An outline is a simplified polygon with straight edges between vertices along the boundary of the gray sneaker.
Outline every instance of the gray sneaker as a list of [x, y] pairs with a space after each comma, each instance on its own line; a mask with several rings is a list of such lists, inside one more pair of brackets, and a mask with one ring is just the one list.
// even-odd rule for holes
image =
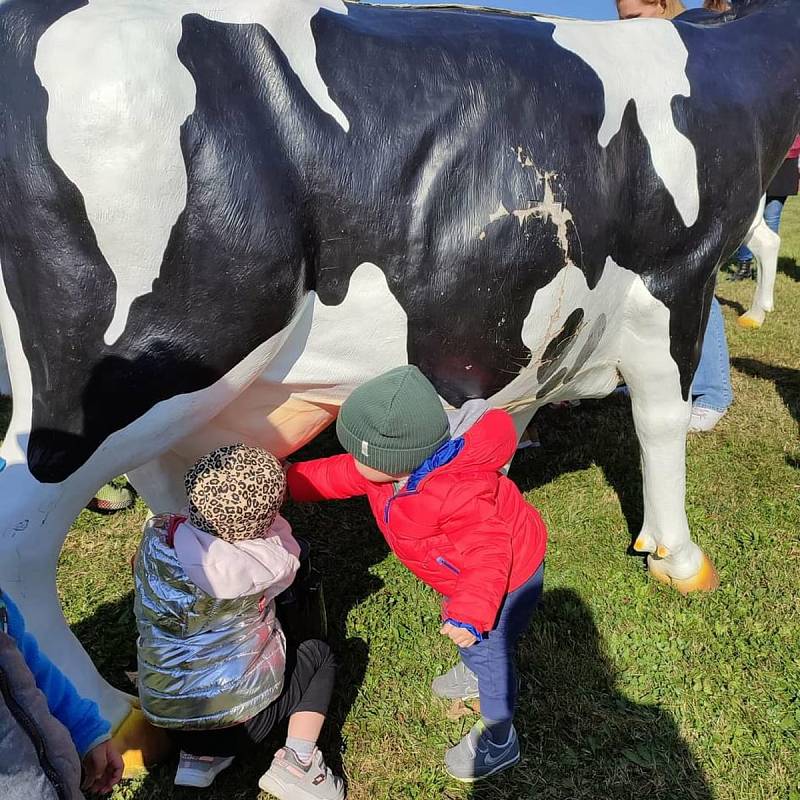
[[174, 780], [174, 785], [198, 788], [209, 788], [218, 774], [229, 767], [234, 761], [234, 757], [222, 757], [198, 756], [181, 752], [178, 766]]
[[460, 661], [457, 665], [445, 674], [435, 678], [432, 684], [432, 691], [435, 696], [445, 699], [458, 699], [465, 700], [474, 699], [479, 696], [478, 677]]
[[520, 761], [519, 741], [515, 730], [512, 726], [508, 741], [502, 745], [496, 745], [489, 740], [482, 720], [477, 723], [459, 743], [447, 751], [445, 757], [446, 768], [451, 777], [463, 782], [475, 782], [505, 770]]
[[342, 779], [334, 775], [326, 765], [322, 753], [316, 748], [309, 766], [304, 765], [290, 748], [284, 747], [276, 753], [269, 769], [260, 779], [258, 784], [261, 789], [282, 800], [345, 800], [345, 789]]

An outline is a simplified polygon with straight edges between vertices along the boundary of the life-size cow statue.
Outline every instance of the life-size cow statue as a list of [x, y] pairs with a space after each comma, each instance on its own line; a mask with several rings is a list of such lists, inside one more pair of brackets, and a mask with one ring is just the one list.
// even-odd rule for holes
[[192, 458], [220, 443], [243, 439], [287, 456], [324, 428], [354, 385], [409, 360], [420, 366], [450, 406], [481, 396], [513, 412], [521, 429], [545, 401], [604, 396], [625, 378], [642, 452], [645, 514], [636, 549], [651, 553], [650, 571], [684, 591], [715, 586], [715, 568], [691, 539], [684, 508], [684, 453], [693, 375], [719, 263], [745, 238], [763, 192], [800, 126], [800, 0], [754, 0], [711, 24], [643, 20], [601, 24], [458, 8], [371, 7], [332, 0], [8, 0], [0, 1], [0, 312], [15, 401], [0, 474], [0, 584], [17, 598], [46, 649], [132, 743], [146, 735], [127, 697], [102, 680], [60, 615], [53, 573], [67, 527], [98, 485], [126, 471], [154, 510], [177, 509], [184, 503], [181, 474]]

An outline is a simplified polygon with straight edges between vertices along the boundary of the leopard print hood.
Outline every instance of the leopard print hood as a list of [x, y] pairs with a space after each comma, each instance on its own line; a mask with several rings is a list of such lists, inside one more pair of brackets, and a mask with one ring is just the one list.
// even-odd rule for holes
[[278, 459], [264, 450], [239, 443], [220, 447], [203, 457], [185, 474], [185, 486], [189, 502], [190, 523], [198, 529], [228, 542], [240, 541], [262, 537], [269, 531], [276, 519], [286, 493], [286, 483], [284, 471]]

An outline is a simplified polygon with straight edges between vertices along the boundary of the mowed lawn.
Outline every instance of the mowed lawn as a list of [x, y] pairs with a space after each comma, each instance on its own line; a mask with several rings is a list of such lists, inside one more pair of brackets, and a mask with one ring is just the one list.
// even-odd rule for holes
[[[798, 422], [800, 405], [800, 203], [794, 200], [787, 209], [775, 311], [761, 332], [738, 329], [734, 318], [748, 304], [754, 284], [718, 283], [729, 335], [736, 403], [714, 433], [689, 440], [687, 508], [694, 535], [718, 566], [723, 584], [716, 594], [686, 598], [647, 579], [642, 560], [625, 552], [642, 516], [638, 456], [627, 401], [614, 398], [566, 411], [545, 410], [538, 419], [544, 447], [513, 467], [512, 476], [546, 518], [551, 533], [543, 606], [521, 648], [522, 686], [518, 722], [524, 759], [512, 773], [474, 788], [452, 783], [443, 772], [442, 755], [473, 723], [430, 697], [430, 680], [454, 662], [454, 651], [438, 634], [438, 600], [389, 555], [361, 501], [286, 510], [298, 533], [314, 541], [314, 563], [324, 574], [332, 641], [341, 664], [336, 701], [323, 745], [332, 764], [346, 772], [352, 800], [455, 798], [593, 800], [636, 798], [794, 800], [800, 797], [800, 532]], [[84, 512], [67, 539], [57, 577], [66, 615], [104, 673], [118, 686], [129, 688], [124, 671], [136, 668], [129, 561], [147, 510], [140, 504], [135, 510], [106, 519]], [[123, 783], [113, 797], [152, 800], [164, 798], [255, 799], [259, 794], [256, 783], [281, 738], [277, 736], [202, 792], [173, 788], [174, 759], [141, 782]], [[315, 454], [336, 449], [331, 435], [313, 446]]]

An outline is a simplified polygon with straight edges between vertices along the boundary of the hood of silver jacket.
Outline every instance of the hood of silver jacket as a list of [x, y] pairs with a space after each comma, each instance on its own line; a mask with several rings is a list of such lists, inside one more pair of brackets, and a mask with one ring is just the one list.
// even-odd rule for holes
[[264, 605], [261, 593], [230, 599], [216, 599], [192, 584], [171, 546], [167, 544], [165, 530], [160, 526], [163, 518], [155, 517], [146, 523], [135, 563], [135, 612], [139, 634], [138, 647], [139, 693], [144, 715], [158, 727], [199, 729], [230, 726], [250, 719], [275, 700], [281, 692], [285, 667], [285, 640], [275, 615], [274, 601]]

